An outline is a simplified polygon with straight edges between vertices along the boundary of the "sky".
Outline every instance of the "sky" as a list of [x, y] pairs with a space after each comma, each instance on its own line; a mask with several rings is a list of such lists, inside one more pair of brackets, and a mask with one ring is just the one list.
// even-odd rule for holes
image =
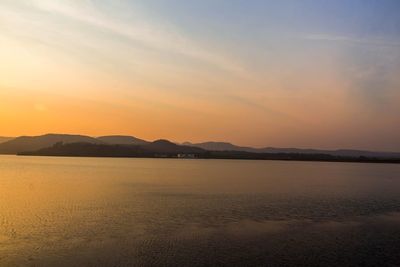
[[49, 133], [85, 134], [95, 136], [111, 134], [126, 134], [150, 140], [165, 138], [176, 142], [227, 141], [242, 145], [257, 146], [372, 149], [377, 150], [400, 151], [400, 12], [400, 0], [148, 0], [144, 1], [98, 0], [0, 0], [0, 136], [35, 135]]

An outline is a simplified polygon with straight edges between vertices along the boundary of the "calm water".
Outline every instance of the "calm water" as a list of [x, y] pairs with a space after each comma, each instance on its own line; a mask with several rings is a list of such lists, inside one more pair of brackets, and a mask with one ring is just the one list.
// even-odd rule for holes
[[400, 165], [261, 161], [201, 160], [58, 158], [0, 156], [0, 266], [264, 266], [400, 266]]

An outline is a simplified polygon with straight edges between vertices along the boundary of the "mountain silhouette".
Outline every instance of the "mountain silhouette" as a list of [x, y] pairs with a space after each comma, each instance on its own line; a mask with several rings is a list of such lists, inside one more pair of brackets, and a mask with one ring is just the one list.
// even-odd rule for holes
[[142, 145], [115, 145], [105, 144], [83, 143], [57, 143], [50, 147], [41, 149], [37, 151], [25, 152], [18, 153], [19, 155], [42, 156], [60, 156], [83, 157], [129, 157], [152, 158], [191, 158], [214, 159], [230, 159], [253, 160], [269, 160], [302, 161], [318, 161], [341, 162], [365, 162], [396, 163], [400, 163], [400, 158], [386, 158], [364, 157], [352, 157], [336, 156], [325, 154], [311, 154], [289, 153], [257, 153], [241, 151], [209, 151], [199, 148], [175, 144], [167, 140], [159, 140]]
[[0, 137], [0, 144], [11, 140], [15, 138], [12, 137]]
[[109, 136], [105, 136], [97, 137], [97, 139], [107, 144], [120, 145], [142, 145], [147, 143], [149, 142], [132, 136], [116, 135], [111, 135]]
[[250, 147], [238, 146], [235, 145], [227, 142], [218, 142], [210, 141], [212, 142], [194, 143], [186, 142], [182, 144], [185, 145], [197, 147], [207, 150], [212, 151], [237, 151], [254, 152], [254, 153], [258, 152], [258, 149]]
[[178, 145], [167, 140], [161, 139], [143, 146], [142, 147], [150, 151], [156, 152], [159, 153], [202, 153], [206, 151], [204, 149], [190, 146], [182, 145]]
[[79, 135], [57, 134], [45, 134], [47, 135], [35, 136], [22, 136], [5, 142], [0, 144], [0, 154], [16, 154], [23, 151], [33, 151], [52, 146], [55, 144], [60, 142], [65, 143], [72, 143], [81, 142], [99, 144], [103, 142], [95, 138], [87, 136]]
[[211, 142], [195, 143], [185, 142], [184, 145], [188, 145], [201, 148], [212, 151], [241, 151], [255, 153], [270, 153], [274, 154], [278, 153], [301, 154], [325, 154], [334, 156], [347, 157], [366, 157], [389, 158], [400, 158], [400, 153], [396, 152], [380, 152], [360, 150], [343, 149], [333, 150], [310, 149], [288, 148], [276, 148], [272, 147], [258, 148], [239, 146], [226, 142]]
[[[214, 153], [208, 154], [218, 157], [221, 155], [228, 157], [238, 157], [239, 154], [242, 157], [261, 158], [265, 158], [266, 156], [238, 153], [236, 152], [242, 152], [258, 154], [286, 154], [317, 155], [330, 155], [336, 157], [348, 157], [357, 158], [362, 157], [388, 159], [400, 158], [400, 153], [392, 152], [380, 152], [360, 150], [343, 149], [333, 150], [308, 149], [288, 148], [276, 148], [272, 147], [258, 148], [243, 146], [239, 146], [226, 142], [212, 142], [194, 143], [186, 142], [181, 145], [162, 139], [151, 142], [131, 136], [118, 135], [102, 136], [97, 138], [81, 135], [57, 134], [48, 134], [39, 136], [23, 136], [11, 139], [7, 138], [0, 138], [0, 154], [16, 154], [37, 151], [47, 148], [51, 148], [56, 144], [60, 144], [83, 143], [110, 146], [118, 145], [119, 149], [124, 151], [129, 150], [130, 156], [135, 146], [136, 152], [141, 151], [148, 153], [159, 153], [174, 154], [185, 153], [189, 154], [194, 153], [204, 153], [204, 151], [213, 152], [225, 152], [223, 153]], [[130, 146], [130, 148], [122, 148], [122, 146]], [[107, 150], [106, 146], [100, 149]], [[89, 149], [93, 149], [92, 145]], [[86, 146], [87, 150], [90, 147]]]
[[54, 156], [79, 156], [102, 157], [175, 157], [179, 154], [194, 154], [198, 155], [207, 153], [206, 151], [200, 148], [180, 145], [175, 144], [167, 140], [159, 140], [141, 145], [117, 145], [89, 143], [65, 143], [59, 142], [50, 147], [40, 149], [36, 151], [28, 151], [17, 153], [23, 155]]

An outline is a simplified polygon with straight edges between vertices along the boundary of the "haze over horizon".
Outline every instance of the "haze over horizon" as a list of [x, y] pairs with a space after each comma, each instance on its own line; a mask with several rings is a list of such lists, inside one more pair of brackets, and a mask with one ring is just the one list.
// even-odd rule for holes
[[113, 134], [131, 135], [148, 140], [163, 138], [179, 142], [223, 141], [245, 146], [262, 147], [267, 146], [330, 149], [344, 148], [389, 151], [400, 151], [400, 20], [398, 13], [400, 2], [396, 0], [314, 1], [266, 1], [260, 0], [206, 1], [151, 0], [147, 1], [67, 0], [2, 0], [0, 4], [0, 73], [0, 136], [40, 135], [49, 132], [97, 136]]

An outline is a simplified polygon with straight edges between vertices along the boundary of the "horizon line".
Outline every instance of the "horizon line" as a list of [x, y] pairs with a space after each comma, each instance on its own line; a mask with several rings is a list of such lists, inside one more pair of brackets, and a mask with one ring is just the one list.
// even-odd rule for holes
[[195, 144], [212, 143], [224, 143], [240, 147], [254, 149], [265, 149], [269, 148], [276, 149], [294, 149], [309, 150], [332, 151], [350, 150], [353, 151], [373, 152], [392, 153], [400, 153], [400, 151], [394, 151], [375, 149], [350, 148], [326, 148], [306, 147], [298, 146], [300, 147], [291, 146], [285, 147], [287, 146], [270, 146], [272, 145], [265, 146], [261, 146], [241, 145], [234, 142], [225, 140], [221, 141], [210, 140], [206, 141], [195, 142], [186, 140], [182, 142], [173, 141], [168, 138], [159, 138], [152, 140], [147, 140], [147, 139], [128, 134], [114, 134], [96, 135], [73, 133], [63, 133], [50, 132], [41, 134], [33, 135], [24, 135], [26, 134], [14, 136], [0, 135], [0, 138], [12, 138], [10, 141], [16, 138], [23, 137], [36, 137], [50, 135], [58, 135], [81, 136], [94, 138], [98, 138], [107, 136], [111, 136], [132, 137], [143, 140], [147, 142], [154, 142], [158, 140], [166, 140], [176, 144], [182, 145], [185, 143]]

